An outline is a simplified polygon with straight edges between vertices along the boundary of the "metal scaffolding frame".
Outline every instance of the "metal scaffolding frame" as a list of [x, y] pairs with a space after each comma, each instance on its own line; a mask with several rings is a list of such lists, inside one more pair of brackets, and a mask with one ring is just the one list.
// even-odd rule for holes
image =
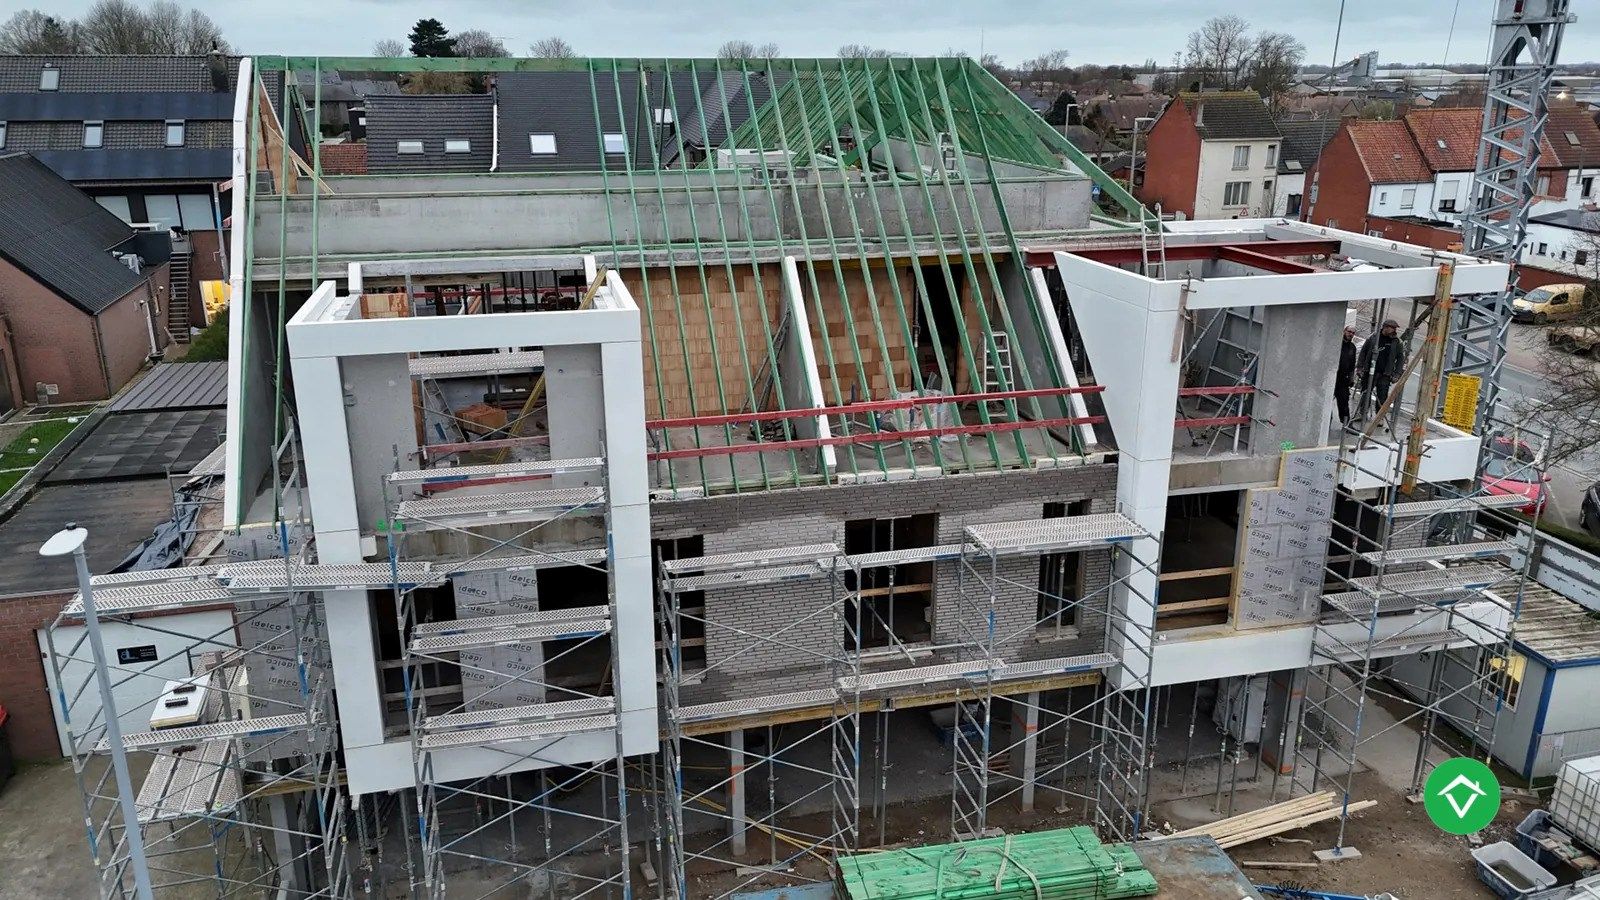
[[[346, 897], [352, 894], [330, 668], [317, 581], [301, 522], [280, 522], [224, 535], [225, 561], [215, 564], [94, 576], [91, 581], [96, 619], [124, 629], [120, 643], [151, 641], [146, 654], [135, 648], [106, 661], [114, 707], [109, 713], [122, 723], [113, 748], [103, 698], [93, 690], [97, 664], [89, 652], [84, 597], [76, 594], [45, 631], [50, 671], [85, 816], [89, 849], [99, 874], [100, 897], [133, 898], [138, 880], [147, 880], [156, 896], [186, 895], [195, 883], [213, 883], [218, 897]], [[133, 801], [143, 845], [144, 871], [137, 873], [110, 756], [119, 751], [132, 761], [131, 771], [141, 779]], [[184, 613], [226, 613], [226, 621], [203, 634], [177, 628], [169, 616]], [[189, 661], [190, 671], [182, 677], [162, 667], [177, 658]], [[278, 449], [278, 459], [291, 466], [292, 429]], [[293, 467], [279, 485], [298, 485], [299, 473]]]
[[[1323, 594], [1313, 634], [1312, 658], [1294, 747], [1280, 747], [1279, 759], [1295, 759], [1289, 795], [1332, 788], [1340, 794], [1341, 812], [1335, 851], [1344, 845], [1361, 752], [1372, 742], [1398, 727], [1416, 725], [1418, 736], [1410, 790], [1419, 794], [1431, 768], [1430, 751], [1481, 753], [1487, 761], [1504, 701], [1508, 654], [1534, 554], [1529, 552], [1538, 523], [1504, 514], [1530, 502], [1519, 494], [1491, 494], [1478, 485], [1466, 492], [1432, 484], [1433, 500], [1407, 500], [1396, 487], [1382, 489], [1370, 500], [1341, 489], [1345, 517], [1335, 516], [1326, 573], [1338, 589]], [[1390, 485], [1399, 485], [1406, 447], [1398, 441], [1384, 458], [1383, 470], [1368, 470], [1352, 454], [1340, 453], [1340, 471], [1375, 477]], [[1404, 680], [1391, 661], [1416, 654], [1429, 654], [1429, 675], [1421, 682]], [[1399, 709], [1393, 724], [1377, 731], [1367, 726], [1367, 704], [1381, 701]], [[1526, 460], [1513, 453], [1509, 477], [1537, 471], [1533, 453]]]
[[[385, 478], [387, 558], [400, 642], [406, 717], [415, 782], [413, 823], [404, 829], [411, 890], [421, 896], [521, 896], [531, 889], [575, 897], [631, 897], [629, 794], [614, 679], [617, 642], [617, 603], [607, 548], [571, 548], [546, 542], [550, 526], [598, 515], [602, 535], [610, 533], [609, 503], [603, 487], [569, 487], [505, 492], [499, 485], [509, 479], [570, 476], [605, 470], [607, 459], [596, 457], [394, 471]], [[510, 575], [555, 567], [575, 567], [606, 575], [605, 604], [554, 609], [498, 597], [468, 612], [459, 581], [473, 575]], [[407, 541], [433, 531], [474, 548], [468, 557], [407, 561]], [[549, 666], [586, 657], [603, 648], [602, 676], [594, 687], [558, 681]], [[453, 617], [437, 618], [420, 602], [423, 590], [448, 586], [456, 599]], [[591, 735], [607, 736], [613, 752], [589, 759], [571, 759], [569, 739]], [[471, 764], [483, 774], [452, 778], [447, 757], [469, 752], [489, 760]], [[453, 493], [431, 498], [425, 488], [446, 481]]]

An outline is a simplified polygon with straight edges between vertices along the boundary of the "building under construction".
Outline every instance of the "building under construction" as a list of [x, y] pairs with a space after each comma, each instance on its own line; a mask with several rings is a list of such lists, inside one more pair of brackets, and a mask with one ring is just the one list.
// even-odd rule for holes
[[[1157, 772], [1215, 781], [1219, 813], [1242, 764], [1270, 774], [1274, 799], [1332, 788], [1353, 804], [1364, 708], [1380, 696], [1409, 706], [1421, 783], [1435, 743], [1493, 740], [1532, 529], [1479, 490], [1479, 451], [1499, 440], [1533, 447], [1536, 437], [1493, 431], [1492, 386], [1495, 304], [1454, 302], [1506, 291], [1508, 265], [1275, 219], [1161, 224], [977, 64], [967, 60], [379, 60], [258, 58], [244, 62], [234, 116], [232, 370], [221, 490], [195, 499], [221, 537], [188, 567], [99, 578], [91, 600], [107, 627], [158, 632], [195, 673], [175, 683], [119, 656], [114, 717], [95, 696], [78, 597], [50, 634], [105, 894], [132, 895], [142, 867], [157, 891], [215, 880], [222, 895], [724, 897], [744, 889], [829, 879], [838, 854], [892, 843], [975, 839], [1005, 830], [1087, 823], [1109, 841], [1145, 833]], [[485, 137], [421, 131], [389, 148], [415, 172], [326, 175], [309, 124], [321, 120], [321, 75], [421, 69], [473, 72], [492, 123], [485, 169], [455, 172], [432, 162]], [[1415, 327], [1415, 367], [1354, 431], [1334, 421], [1333, 386], [1343, 327], [1390, 318]], [[119, 814], [105, 721], [116, 719], [136, 777], [137, 828]], [[509, 98], [533, 92], [566, 104], [532, 131]]]

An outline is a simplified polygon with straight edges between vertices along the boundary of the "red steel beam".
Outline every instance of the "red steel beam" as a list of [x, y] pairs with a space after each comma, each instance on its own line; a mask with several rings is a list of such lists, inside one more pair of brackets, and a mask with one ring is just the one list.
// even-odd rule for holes
[[1234, 425], [1250, 423], [1251, 419], [1248, 415], [1247, 416], [1177, 419], [1176, 426], [1181, 428]]
[[651, 420], [646, 422], [647, 428], [657, 429], [673, 427], [714, 426], [757, 421], [766, 421], [816, 417], [822, 415], [845, 415], [854, 413], [911, 408], [917, 406], [930, 406], [950, 403], [985, 402], [1078, 394], [1091, 394], [1104, 392], [1104, 385], [1087, 385], [1078, 387], [1034, 389], [868, 401], [839, 406], [802, 408], [787, 410], [757, 411], [720, 415], [685, 417]]
[[1218, 254], [1219, 259], [1279, 274], [1310, 274], [1316, 271], [1313, 267], [1297, 262], [1262, 253], [1240, 246], [1223, 247]]
[[1003, 433], [1025, 429], [1062, 427], [1086, 424], [1099, 424], [1107, 421], [1103, 415], [1025, 421], [943, 427], [891, 432], [875, 432], [827, 438], [814, 438], [649, 452], [647, 460], [688, 458], [774, 451], [779, 452], [801, 449], [859, 444], [894, 443], [925, 437], [935, 437], [949, 435]]
[[[1229, 248], [1246, 249], [1253, 253], [1269, 257], [1287, 257], [1313, 255], [1334, 255], [1341, 251], [1341, 242], [1333, 240], [1310, 240], [1280, 241], [1270, 240], [1241, 244], [1233, 243], [1170, 244], [1166, 248], [1166, 258], [1170, 261], [1184, 261], [1217, 258], [1222, 251]], [[1111, 265], [1143, 262], [1144, 257], [1143, 248], [1135, 245], [1126, 247], [1098, 248], [1075, 250], [1064, 248], [1031, 248], [1025, 251], [1025, 262], [1029, 267], [1055, 268], [1054, 255], [1058, 250]]]

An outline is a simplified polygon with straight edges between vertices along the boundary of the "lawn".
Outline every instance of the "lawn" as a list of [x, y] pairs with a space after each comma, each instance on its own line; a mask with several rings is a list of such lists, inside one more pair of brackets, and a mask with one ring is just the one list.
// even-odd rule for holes
[[41, 459], [83, 421], [82, 415], [44, 420], [31, 425], [17, 438], [0, 450], [0, 496], [8, 491]]

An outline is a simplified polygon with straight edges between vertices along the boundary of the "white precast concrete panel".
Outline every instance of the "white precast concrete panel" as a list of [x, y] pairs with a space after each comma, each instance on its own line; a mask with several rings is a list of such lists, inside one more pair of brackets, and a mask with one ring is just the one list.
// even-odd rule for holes
[[[820, 407], [824, 404], [819, 368], [803, 297], [796, 259], [790, 255], [783, 258], [785, 297], [791, 319], [788, 340], [797, 342], [804, 371], [806, 391], [805, 406]], [[818, 449], [824, 466], [828, 471], [836, 470], [837, 458], [835, 447], [824, 445]], [[816, 437], [826, 439], [831, 437], [831, 428], [827, 416], [817, 416], [812, 420], [815, 424]]]
[[[245, 273], [249, 266], [245, 241], [247, 209], [247, 182], [249, 163], [247, 144], [249, 103], [255, 80], [250, 56], [240, 59], [232, 124], [231, 181], [231, 220], [233, 224], [229, 237], [232, 268], [230, 274], [230, 303], [235, 309], [228, 335], [229, 365], [226, 422], [226, 434], [242, 436], [245, 411], [242, 404], [243, 368], [245, 361], [245, 316], [238, 313], [248, 309], [249, 298], [245, 295]], [[236, 437], [228, 446], [224, 480], [223, 519], [225, 523], [238, 523], [249, 499], [244, 496], [244, 442]]]

